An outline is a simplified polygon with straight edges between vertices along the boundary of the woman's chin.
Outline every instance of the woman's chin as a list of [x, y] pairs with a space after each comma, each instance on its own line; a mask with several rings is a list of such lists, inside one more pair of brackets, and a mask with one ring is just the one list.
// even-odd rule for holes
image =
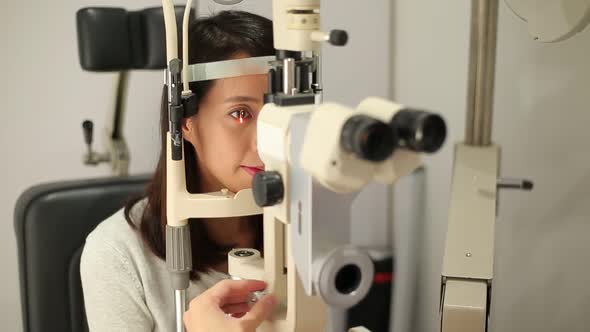
[[236, 193], [240, 191], [241, 190], [250, 189], [252, 186], [251, 181], [252, 183], [252, 177], [248, 177], [248, 178], [240, 176], [240, 180], [239, 183], [235, 183], [227, 188], [232, 192]]

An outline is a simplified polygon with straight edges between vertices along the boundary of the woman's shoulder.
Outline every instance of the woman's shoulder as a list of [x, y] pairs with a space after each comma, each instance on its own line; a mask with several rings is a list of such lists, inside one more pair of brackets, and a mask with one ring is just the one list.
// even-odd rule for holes
[[143, 199], [134, 204], [130, 212], [131, 221], [134, 227], [130, 225], [125, 216], [124, 209], [121, 209], [103, 221], [87, 236], [84, 249], [85, 254], [93, 252], [97, 254], [106, 251], [115, 251], [120, 255], [124, 257], [133, 255], [135, 251], [144, 251], [143, 244], [139, 231], [139, 220], [147, 203], [147, 199]]

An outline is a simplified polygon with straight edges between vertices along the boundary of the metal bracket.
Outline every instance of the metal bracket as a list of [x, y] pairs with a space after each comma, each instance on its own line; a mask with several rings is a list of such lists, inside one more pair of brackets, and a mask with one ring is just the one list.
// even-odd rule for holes
[[500, 161], [500, 148], [494, 145], [483, 147], [476, 147], [463, 144], [456, 145], [447, 237], [443, 264], [441, 302], [441, 332], [473, 331], [486, 332], [489, 297], [488, 294], [492, 284], [493, 274], [494, 234], [495, 229], [497, 194], [497, 183]]

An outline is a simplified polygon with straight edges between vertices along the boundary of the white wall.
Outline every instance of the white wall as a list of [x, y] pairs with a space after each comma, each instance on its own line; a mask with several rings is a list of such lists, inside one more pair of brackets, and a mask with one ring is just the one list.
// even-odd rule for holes
[[[536, 187], [532, 193], [502, 191], [496, 231], [496, 252], [491, 331], [587, 331], [590, 324], [590, 296], [588, 259], [590, 250], [588, 217], [590, 212], [590, 157], [587, 153], [589, 113], [587, 99], [590, 82], [590, 29], [563, 43], [546, 45], [531, 41], [524, 24], [500, 1], [496, 87], [493, 139], [503, 147], [502, 174], [506, 176], [521, 176], [534, 179]], [[415, 331], [436, 331], [440, 275], [446, 228], [453, 143], [464, 138], [464, 129], [470, 1], [429, 1], [397, 0], [393, 11], [394, 29], [393, 92], [398, 101], [443, 112], [450, 129], [450, 137], [442, 152], [428, 159], [426, 217], [422, 241], [422, 259], [418, 263], [420, 271], [418, 294], [419, 310], [415, 318]]]
[[[21, 330], [20, 305], [15, 240], [12, 220], [14, 204], [19, 194], [29, 187], [42, 182], [110, 175], [106, 164], [94, 169], [81, 164], [81, 157], [85, 149], [80, 122], [86, 119], [94, 120], [96, 129], [103, 128], [107, 110], [111, 110], [114, 91], [114, 75], [83, 72], [78, 63], [75, 23], [75, 12], [83, 6], [111, 6], [132, 9], [160, 5], [159, 0], [56, 0], [31, 2], [13, 1], [0, 1], [0, 41], [4, 45], [0, 55], [0, 63], [4, 64], [3, 78], [0, 82], [2, 106], [2, 120], [0, 124], [0, 148], [3, 158], [0, 175], [0, 221], [0, 261], [6, 272], [0, 275], [0, 326], [7, 331]], [[350, 44], [344, 48], [325, 47], [325, 78], [326, 98], [354, 106], [366, 95], [388, 96], [389, 90], [389, 31], [388, 26], [389, 0], [374, 1], [374, 6], [365, 7], [362, 2], [352, 1], [324, 0], [322, 4], [324, 27], [346, 29], [350, 34]], [[158, 72], [133, 72], [130, 77], [125, 131], [131, 153], [131, 173], [150, 172], [155, 165], [158, 147], [158, 109], [162, 74]], [[234, 8], [252, 11], [270, 17], [272, 1], [247, 0]], [[201, 0], [198, 5], [199, 15], [208, 15], [223, 8], [209, 0]], [[346, 79], [342, 79], [342, 68], [346, 68]], [[363, 228], [377, 233], [379, 228]]]

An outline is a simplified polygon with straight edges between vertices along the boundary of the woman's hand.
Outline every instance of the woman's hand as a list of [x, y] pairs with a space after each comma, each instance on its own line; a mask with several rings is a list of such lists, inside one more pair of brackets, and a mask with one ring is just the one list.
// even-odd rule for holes
[[228, 332], [255, 332], [257, 327], [270, 315], [276, 304], [276, 299], [271, 295], [267, 295], [261, 298], [254, 306], [250, 307], [247, 301], [250, 293], [266, 289], [266, 283], [262, 281], [250, 280], [223, 280], [192, 300], [190, 303], [188, 311], [184, 314], [183, 320], [188, 332], [215, 332], [219, 331]]

